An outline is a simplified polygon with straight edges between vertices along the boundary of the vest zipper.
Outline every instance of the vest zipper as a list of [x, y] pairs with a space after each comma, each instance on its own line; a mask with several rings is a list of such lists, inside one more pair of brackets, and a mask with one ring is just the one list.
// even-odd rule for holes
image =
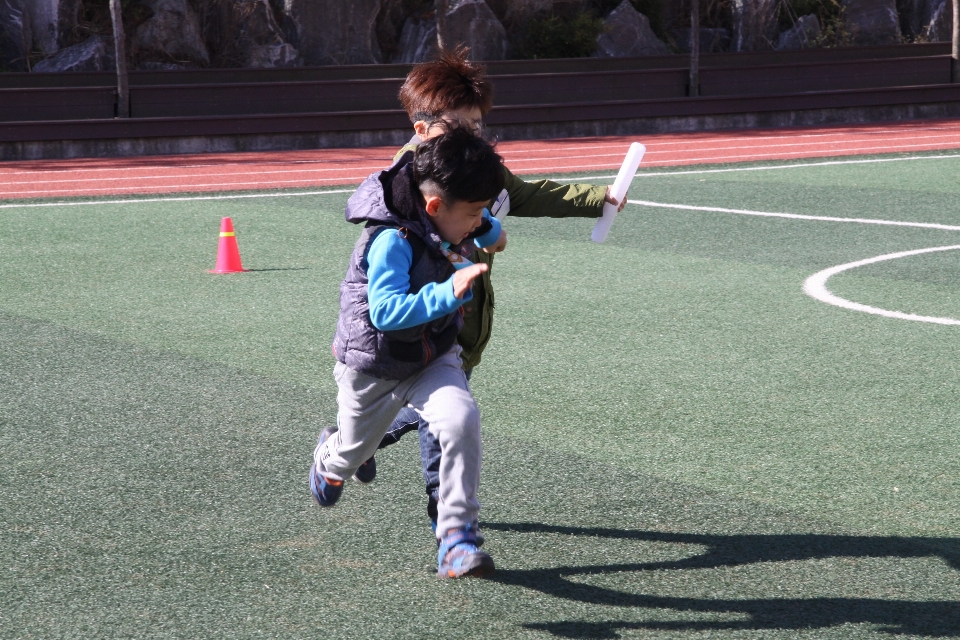
[[432, 352], [428, 343], [425, 333], [422, 336], [422, 340], [425, 356], [424, 365], [428, 364], [432, 358]]

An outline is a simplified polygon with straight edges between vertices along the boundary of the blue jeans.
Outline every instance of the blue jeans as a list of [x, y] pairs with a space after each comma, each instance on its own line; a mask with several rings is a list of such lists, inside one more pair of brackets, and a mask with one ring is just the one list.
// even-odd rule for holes
[[[435, 523], [437, 519], [436, 502], [440, 483], [439, 476], [441, 453], [440, 441], [429, 431], [429, 425], [413, 407], [406, 406], [402, 409], [389, 427], [378, 448], [382, 448], [396, 443], [405, 434], [415, 429], [418, 431], [420, 446], [423, 478], [425, 483], [425, 491], [428, 497], [428, 515]], [[468, 382], [473, 370], [465, 372]]]

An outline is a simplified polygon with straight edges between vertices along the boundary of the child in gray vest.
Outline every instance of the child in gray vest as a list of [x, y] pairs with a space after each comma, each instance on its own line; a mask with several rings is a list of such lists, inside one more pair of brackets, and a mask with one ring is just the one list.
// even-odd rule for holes
[[337, 360], [333, 373], [338, 385], [338, 426], [321, 431], [309, 477], [312, 496], [322, 506], [332, 506], [340, 497], [344, 482], [373, 454], [398, 412], [409, 405], [426, 418], [442, 449], [437, 527], [439, 575], [444, 577], [485, 576], [494, 570], [493, 558], [476, 547], [481, 449], [479, 412], [462, 369], [457, 336], [462, 325], [461, 306], [472, 298], [472, 283], [489, 267], [466, 260], [476, 246], [488, 252], [501, 251], [507, 242], [498, 222], [485, 207], [502, 190], [504, 182], [502, 160], [489, 144], [459, 127], [424, 143], [400, 157], [390, 169], [370, 176], [347, 201], [346, 220], [366, 224], [352, 255], [340, 292], [340, 313], [332, 348]]

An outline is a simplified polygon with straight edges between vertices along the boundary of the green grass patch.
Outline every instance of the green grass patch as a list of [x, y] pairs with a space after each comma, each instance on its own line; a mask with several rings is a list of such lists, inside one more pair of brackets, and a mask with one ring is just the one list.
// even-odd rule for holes
[[[802, 281], [821, 269], [890, 252], [959, 243], [960, 232], [754, 217], [630, 205], [619, 217], [605, 245], [589, 242], [590, 220], [508, 219], [509, 249], [495, 260], [496, 333], [471, 383], [483, 410], [485, 444], [481, 520], [499, 571], [492, 581], [439, 582], [424, 508], [417, 447], [411, 436], [377, 456], [381, 474], [371, 487], [350, 483], [339, 506], [321, 512], [308, 497], [306, 475], [316, 434], [335, 419], [336, 402], [329, 345], [337, 312], [337, 290], [358, 230], [341, 219], [347, 194], [214, 200], [127, 201], [122, 204], [0, 208], [0, 567], [0, 637], [447, 637], [719, 637], [742, 638], [957, 637], [960, 633], [960, 544], [958, 328], [877, 317], [828, 306], [802, 294]], [[630, 197], [657, 202], [816, 215], [960, 224], [958, 158], [714, 173], [648, 171], [636, 179]], [[960, 318], [956, 256], [950, 251], [877, 264], [839, 274], [827, 284], [838, 296], [884, 308]], [[220, 217], [232, 215], [247, 274], [212, 275]]]

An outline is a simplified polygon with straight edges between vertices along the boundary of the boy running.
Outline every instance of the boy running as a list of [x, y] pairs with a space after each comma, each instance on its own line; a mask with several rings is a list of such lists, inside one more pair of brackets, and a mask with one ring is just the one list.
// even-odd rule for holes
[[[493, 90], [482, 66], [468, 60], [468, 48], [460, 47], [452, 52], [441, 53], [437, 60], [416, 65], [408, 75], [400, 91], [399, 97], [413, 124], [415, 135], [397, 154], [398, 158], [454, 125], [464, 128], [479, 136], [483, 133], [482, 119], [493, 107]], [[561, 184], [547, 180], [526, 183], [503, 166], [504, 188], [490, 207], [493, 212], [528, 217], [601, 217], [604, 202], [618, 204], [607, 187], [587, 184]], [[491, 336], [494, 306], [493, 288], [489, 268], [474, 282], [472, 302], [464, 305], [464, 323], [457, 340], [462, 350], [462, 365], [468, 380]], [[402, 435], [416, 428], [419, 433], [424, 477], [428, 499], [427, 512], [434, 529], [437, 522], [438, 472], [441, 462], [441, 448], [431, 433], [428, 419], [407, 406], [397, 417], [379, 446], [384, 447], [397, 442]], [[355, 478], [362, 482], [371, 482], [376, 476], [375, 458], [371, 457], [358, 469]], [[475, 250], [471, 261], [492, 267], [493, 255]], [[626, 201], [619, 203], [621, 211]]]
[[504, 187], [502, 160], [488, 143], [458, 127], [437, 136], [402, 155], [391, 168], [369, 177], [347, 202], [346, 220], [366, 224], [352, 255], [340, 294], [341, 309], [332, 346], [337, 362], [333, 373], [338, 385], [338, 427], [322, 430], [309, 476], [312, 497], [322, 506], [333, 506], [342, 495], [343, 481], [356, 473], [362, 462], [370, 458], [399, 411], [408, 404], [423, 416], [443, 455], [438, 468], [437, 508], [438, 572], [442, 577], [483, 576], [494, 571], [493, 559], [476, 547], [481, 449], [479, 411], [468, 387], [456, 341], [462, 325], [461, 305], [472, 301], [471, 285], [490, 267], [465, 260], [475, 247], [498, 252], [505, 244], [498, 221], [490, 216], [485, 206]]

